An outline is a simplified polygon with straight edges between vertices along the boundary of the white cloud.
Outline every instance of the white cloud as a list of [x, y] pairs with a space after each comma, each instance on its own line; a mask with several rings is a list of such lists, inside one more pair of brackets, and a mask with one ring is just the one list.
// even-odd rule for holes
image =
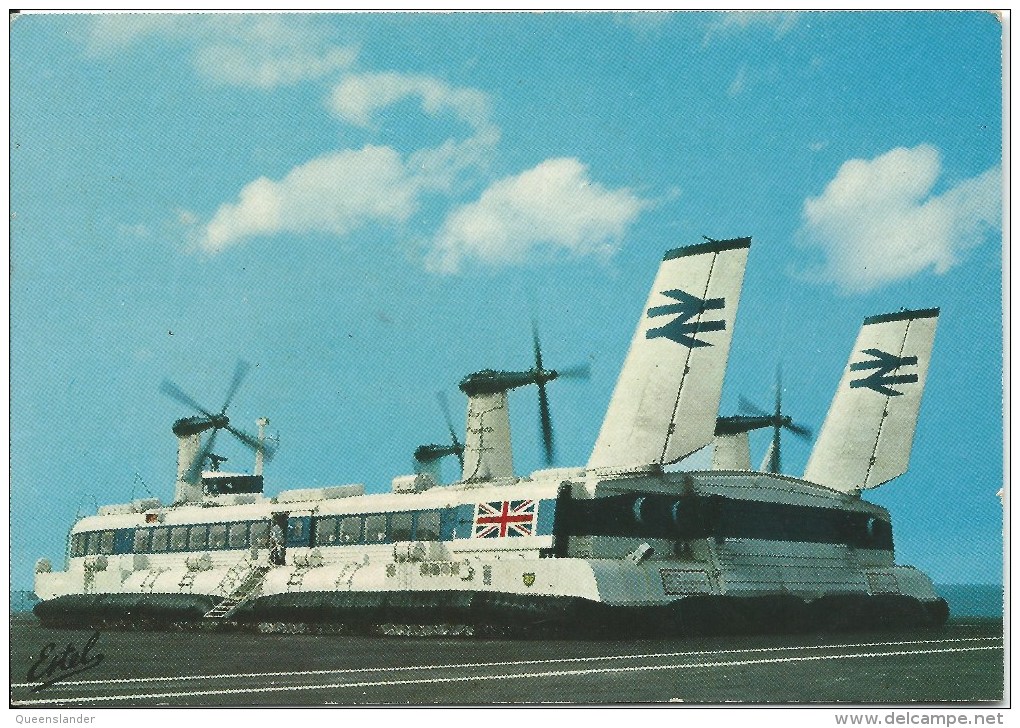
[[785, 35], [797, 23], [799, 14], [795, 12], [757, 11], [720, 11], [706, 29], [703, 45], [707, 45], [714, 37], [730, 36], [754, 28], [761, 28], [771, 30], [777, 39]]
[[159, 13], [101, 14], [93, 17], [86, 43], [87, 52], [94, 56], [112, 56], [124, 52], [132, 46], [159, 36], [172, 39], [190, 46], [195, 70], [212, 82], [248, 87], [268, 88], [322, 77], [352, 65], [357, 54], [354, 48], [335, 46], [314, 27], [308, 15], [239, 13], [233, 14]]
[[487, 166], [500, 135], [499, 130], [490, 118], [490, 103], [487, 95], [477, 89], [453, 87], [434, 77], [386, 72], [348, 75], [333, 89], [328, 101], [329, 107], [338, 118], [359, 127], [371, 128], [378, 111], [409, 97], [419, 97], [423, 113], [431, 117], [452, 117], [466, 124], [473, 132], [465, 138], [448, 140], [438, 147], [419, 150], [409, 157], [408, 166], [428, 181], [428, 187], [447, 188], [467, 169]]
[[613, 254], [628, 226], [648, 203], [625, 188], [610, 190], [589, 180], [586, 166], [572, 157], [548, 160], [518, 175], [496, 181], [474, 202], [463, 206], [451, 213], [436, 238], [428, 263], [432, 269], [443, 272], [455, 272], [464, 259], [474, 259], [490, 264], [511, 264], [520, 262], [537, 249], [547, 248], [563, 250], [574, 256]]
[[957, 264], [965, 253], [1001, 227], [1001, 170], [996, 166], [975, 177], [957, 183], [938, 195], [931, 194], [941, 172], [940, 152], [928, 144], [912, 148], [896, 148], [872, 160], [855, 159], [845, 162], [820, 196], [805, 200], [799, 238], [807, 245], [819, 248], [825, 259], [819, 277], [836, 283], [846, 291], [866, 291], [929, 269], [941, 275]]
[[450, 114], [469, 124], [473, 133], [465, 139], [449, 139], [438, 147], [418, 150], [404, 157], [391, 147], [369, 146], [359, 151], [343, 150], [326, 154], [297, 166], [277, 182], [262, 177], [246, 185], [235, 202], [222, 205], [200, 235], [199, 248], [211, 254], [252, 237], [283, 232], [319, 232], [342, 236], [366, 224], [404, 222], [417, 210], [424, 192], [450, 190], [472, 170], [487, 165], [500, 132], [489, 120], [488, 97], [475, 89], [456, 88], [429, 77], [389, 73], [354, 75], [343, 80], [329, 97], [329, 106], [341, 118], [359, 126], [370, 126], [375, 112], [408, 96], [420, 96], [424, 113], [431, 115]]
[[[490, 97], [477, 89], [456, 87], [429, 76], [389, 72], [348, 74], [337, 83], [326, 101], [331, 112], [343, 121], [371, 131], [378, 112], [407, 98], [419, 99], [423, 113], [433, 118], [459, 121], [468, 127], [439, 145], [403, 154], [388, 146], [375, 146], [335, 151], [304, 162], [277, 179], [261, 177], [246, 184], [233, 201], [223, 203], [205, 223], [189, 212], [181, 212], [180, 224], [190, 229], [198, 249], [211, 255], [256, 237], [285, 233], [321, 233], [342, 237], [368, 224], [391, 225], [405, 222], [418, 211], [425, 194], [438, 191], [449, 195], [479, 181], [479, 174], [491, 161], [501, 132], [491, 119]], [[448, 216], [427, 262], [436, 270], [454, 271], [462, 259], [473, 258], [492, 263], [515, 263], [537, 246], [565, 250], [575, 255], [611, 254], [640, 210], [649, 204], [626, 189], [609, 190], [588, 180], [587, 168], [575, 159], [552, 159], [527, 172], [494, 183], [476, 202], [461, 207]], [[323, 76], [354, 63], [354, 51], [329, 44], [300, 16], [203, 15], [97, 15], [87, 41], [90, 55], [112, 56], [159, 35], [190, 44], [196, 69], [210, 81], [250, 87], [268, 88]]]
[[409, 171], [398, 153], [389, 147], [367, 146], [360, 150], [345, 150], [321, 156], [293, 169], [280, 181], [259, 178], [243, 188], [236, 202], [222, 205], [205, 228], [198, 246], [206, 252], [215, 253], [250, 237], [285, 232], [299, 233], [324, 232], [342, 236], [370, 222], [389, 223], [405, 221], [416, 209], [422, 186], [418, 178]]
[[325, 76], [337, 70], [349, 67], [354, 61], [356, 53], [350, 48], [331, 48], [318, 51], [287, 51], [277, 48], [254, 49], [246, 42], [221, 43], [200, 48], [196, 51], [195, 62], [197, 70], [211, 80], [228, 85], [247, 86], [259, 88], [271, 88]]
[[352, 124], [362, 127], [371, 127], [373, 115], [379, 110], [410, 96], [420, 97], [424, 113], [434, 117], [450, 113], [480, 132], [488, 131], [491, 127], [489, 101], [487, 95], [475, 89], [451, 87], [442, 81], [428, 76], [386, 72], [382, 73], [368, 73], [346, 76], [333, 91], [330, 100], [330, 107], [338, 117]]
[[671, 11], [656, 11], [641, 10], [630, 12], [619, 12], [614, 15], [615, 24], [631, 28], [640, 38], [658, 33], [670, 20], [676, 13]]

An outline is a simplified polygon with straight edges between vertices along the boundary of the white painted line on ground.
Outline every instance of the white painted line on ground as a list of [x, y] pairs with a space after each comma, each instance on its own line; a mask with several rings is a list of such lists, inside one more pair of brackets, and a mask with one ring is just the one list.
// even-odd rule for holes
[[969, 652], [995, 650], [1002, 650], [1003, 646], [991, 645], [927, 650], [907, 650], [848, 654], [799, 656], [728, 661], [683, 663], [643, 666], [595, 668], [538, 672], [526, 672], [485, 675], [370, 681], [343, 683], [257, 687], [212, 690], [97, 696], [69, 697], [61, 699], [51, 699], [12, 701], [12, 705], [78, 704], [132, 700], [146, 700], [210, 696], [217, 695], [308, 691], [350, 688], [385, 687], [535, 678], [609, 674], [634, 672], [721, 667], [736, 667], [801, 662]]
[[[243, 679], [263, 677], [286, 677], [406, 671], [448, 669], [463, 669], [497, 667], [513, 667], [574, 662], [580, 663], [629, 659], [651, 659], [713, 655], [783, 651], [862, 648], [916, 645], [943, 644], [984, 641], [1002, 641], [1002, 637], [974, 637], [930, 640], [899, 641], [775, 647], [616, 655], [472, 663], [462, 663], [402, 666], [392, 666], [322, 670], [244, 673], [207, 674], [66, 681], [57, 682], [53, 687], [99, 684], [103, 685], [135, 683], [221, 679]], [[34, 687], [38, 682], [12, 683], [11, 687]]]

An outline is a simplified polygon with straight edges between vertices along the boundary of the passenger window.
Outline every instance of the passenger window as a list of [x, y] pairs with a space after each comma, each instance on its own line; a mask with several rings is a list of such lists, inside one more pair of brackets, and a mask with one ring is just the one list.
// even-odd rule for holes
[[439, 540], [439, 536], [440, 516], [439, 511], [424, 511], [417, 514], [417, 526], [415, 536], [416, 540], [430, 541]]
[[264, 548], [268, 546], [269, 522], [261, 521], [252, 523], [250, 529], [250, 544], [255, 547]]
[[247, 538], [248, 524], [245, 522], [231, 524], [229, 527], [228, 542], [229, 548], [245, 548], [247, 545]]
[[374, 514], [366, 516], [365, 521], [365, 543], [382, 543], [386, 542], [386, 514]]
[[227, 529], [225, 524], [213, 524], [209, 530], [209, 548], [219, 549], [224, 547], [226, 544], [226, 535]]
[[169, 529], [165, 527], [158, 527], [153, 530], [151, 549], [153, 553], [163, 552], [167, 552]]
[[184, 551], [187, 547], [188, 526], [175, 526], [171, 528], [170, 535], [170, 551]]
[[390, 531], [392, 540], [397, 541], [407, 541], [411, 540], [412, 530], [412, 523], [413, 513], [396, 513], [391, 515], [391, 529]]
[[134, 534], [133, 549], [134, 553], [146, 553], [149, 549], [149, 542], [150, 530], [148, 529], [142, 528], [135, 530]]
[[288, 520], [288, 540], [293, 541], [302, 539], [303, 536], [304, 524], [303, 520], [296, 518]]
[[192, 526], [189, 537], [188, 546], [189, 550], [204, 550], [207, 545], [209, 527], [205, 525]]
[[361, 516], [349, 516], [342, 519], [340, 526], [340, 541], [344, 544], [360, 543], [362, 539], [362, 522], [363, 520]]
[[334, 545], [337, 539], [336, 534], [337, 519], [333, 517], [320, 519], [316, 525], [316, 545]]
[[106, 530], [108, 531], [101, 531], [99, 551], [102, 554], [113, 554], [115, 537], [114, 531]]

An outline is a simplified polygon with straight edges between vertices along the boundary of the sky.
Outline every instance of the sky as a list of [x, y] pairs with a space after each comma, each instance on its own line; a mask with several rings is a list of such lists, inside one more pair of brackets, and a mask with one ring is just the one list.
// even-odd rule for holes
[[[61, 569], [66, 534], [77, 515], [151, 494], [172, 500], [176, 452], [171, 422], [192, 412], [159, 391], [168, 378], [210, 410], [219, 410], [237, 361], [253, 365], [227, 414], [249, 432], [264, 415], [281, 446], [266, 470], [266, 491], [356, 483], [383, 493], [394, 476], [411, 472], [414, 448], [448, 438], [435, 393], [445, 391], [461, 433], [466, 402], [456, 383], [479, 368], [524, 369], [532, 365], [531, 324], [537, 322], [547, 367], [590, 364], [591, 379], [549, 384], [558, 466], [582, 466], [587, 460], [662, 253], [709, 238], [753, 237], [720, 410], [735, 415], [741, 396], [768, 408], [781, 364], [784, 408], [798, 422], [818, 432], [864, 316], [909, 308], [942, 307], [909, 473], [864, 496], [891, 511], [899, 563], [916, 565], [940, 583], [1001, 583], [1003, 450], [1001, 26], [995, 16], [983, 12], [793, 13], [232, 14], [36, 15], [19, 16], [10, 29], [10, 258], [11, 586], [30, 589], [34, 561], [46, 555]], [[515, 466], [521, 475], [543, 467], [536, 390], [525, 387], [510, 394]], [[227, 435], [216, 444], [227, 469], [251, 471], [252, 455]], [[800, 476], [812, 443], [785, 437], [782, 470]], [[769, 435], [757, 432], [751, 442], [754, 463], [764, 457]]]

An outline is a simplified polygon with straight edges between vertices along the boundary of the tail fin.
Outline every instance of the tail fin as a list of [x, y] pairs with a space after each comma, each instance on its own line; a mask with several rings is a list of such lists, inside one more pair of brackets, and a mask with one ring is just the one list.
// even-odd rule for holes
[[618, 380], [588, 467], [609, 468], [673, 463], [710, 443], [714, 434], [722, 386], [750, 242], [750, 237], [725, 241], [712, 241], [666, 252]]
[[844, 492], [851, 492], [876, 487], [906, 472], [938, 319], [939, 309], [929, 309], [874, 316], [865, 319], [804, 475], [805, 479]]

